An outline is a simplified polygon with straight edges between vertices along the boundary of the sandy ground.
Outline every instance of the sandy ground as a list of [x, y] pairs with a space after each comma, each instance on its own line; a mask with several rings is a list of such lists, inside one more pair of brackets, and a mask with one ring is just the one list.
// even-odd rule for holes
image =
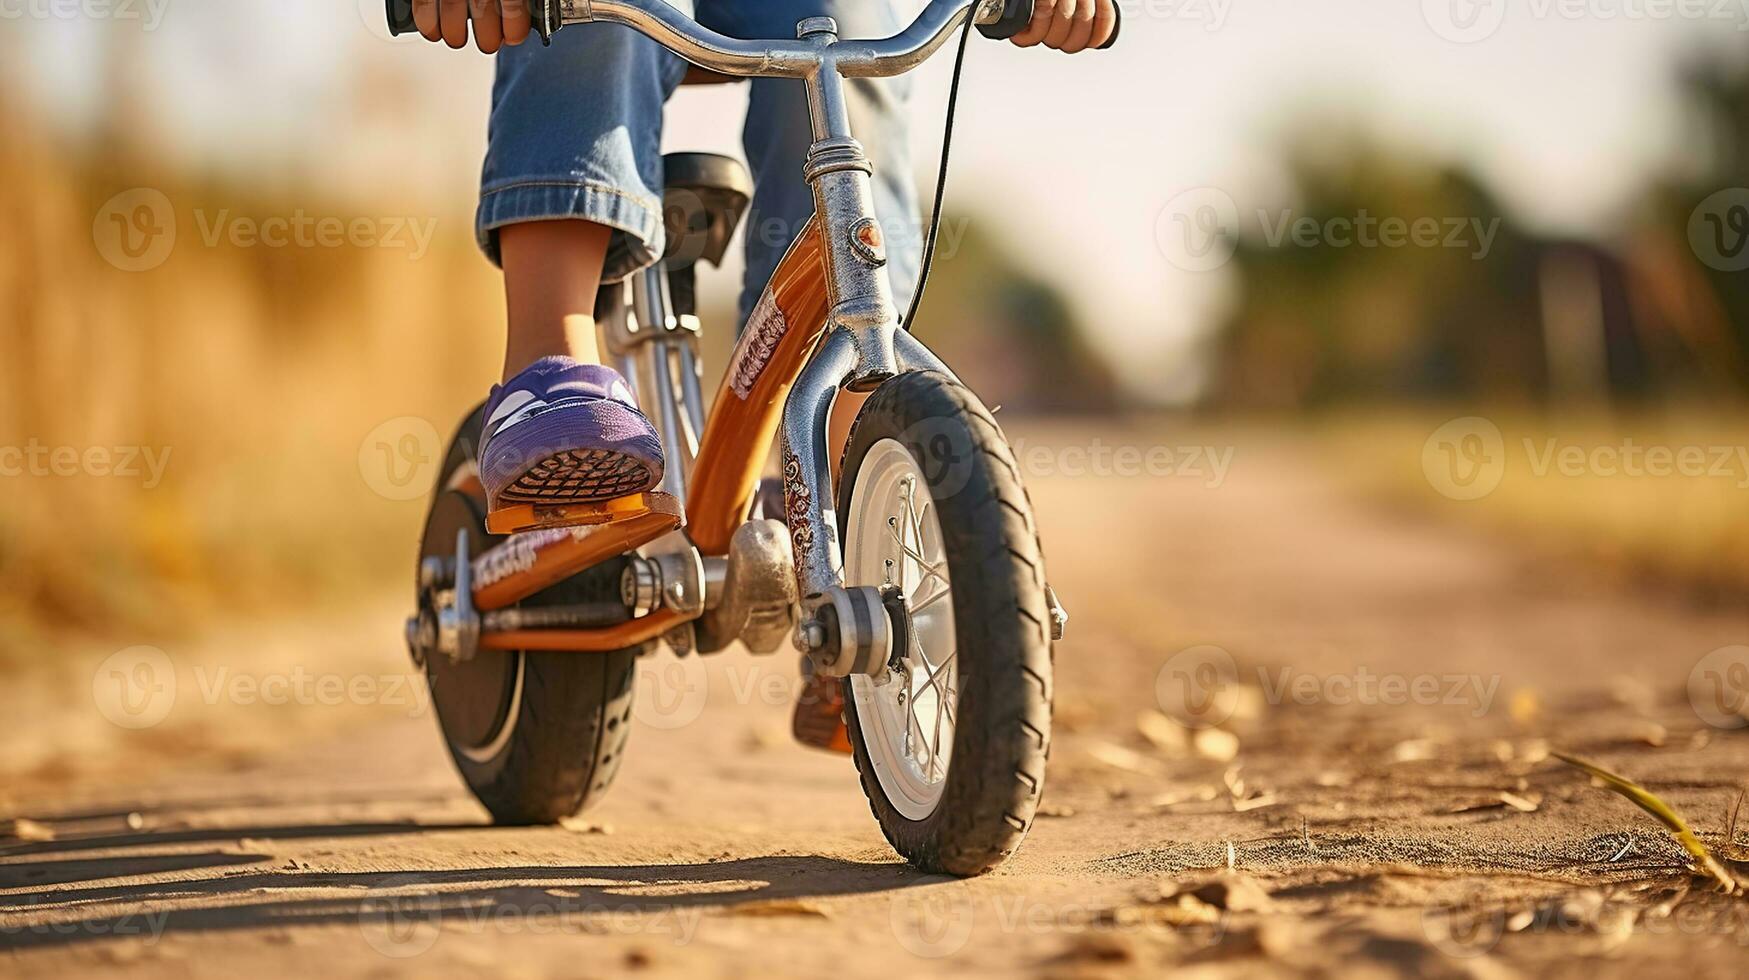
[[[1629, 595], [1484, 536], [1368, 505], [1313, 447], [1251, 434], [1105, 433], [1105, 445], [1209, 445], [1232, 455], [1226, 475], [1065, 475], [1062, 454], [1042, 453], [1028, 467], [1053, 579], [1075, 618], [1058, 660], [1057, 732], [1044, 809], [1021, 853], [999, 872], [967, 883], [921, 876], [897, 861], [871, 819], [848, 759], [797, 748], [786, 737], [793, 658], [733, 655], [682, 664], [664, 655], [645, 664], [630, 757], [606, 801], [564, 828], [493, 829], [452, 772], [400, 652], [396, 602], [236, 628], [164, 650], [178, 681], [140, 729], [118, 727], [103, 688], [108, 650], [69, 655], [69, 672], [11, 686], [1, 700], [23, 741], [0, 786], [0, 816], [28, 818], [0, 840], [0, 975], [61, 976], [107, 966], [150, 977], [485, 973], [493, 976], [1108, 975], [1173, 968], [1183, 975], [1508, 976], [1739, 976], [1749, 957], [1749, 906], [1690, 885], [1681, 850], [1643, 813], [1547, 756], [1551, 748], [1577, 752], [1639, 779], [1683, 812], [1717, 849], [1749, 761], [1745, 734], [1713, 726], [1689, 687], [1749, 661], [1719, 649], [1749, 642], [1749, 612], [1695, 609], [1670, 596]], [[1085, 432], [1023, 430], [1031, 447], [1088, 446]], [[1219, 726], [1186, 730], [1169, 715]]]

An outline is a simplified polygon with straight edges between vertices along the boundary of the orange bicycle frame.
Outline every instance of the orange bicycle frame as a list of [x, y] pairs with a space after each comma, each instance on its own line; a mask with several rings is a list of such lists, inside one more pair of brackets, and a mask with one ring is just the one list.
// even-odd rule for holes
[[[642, 547], [682, 526], [702, 555], [726, 555], [732, 533], [746, 520], [749, 504], [776, 437], [788, 393], [825, 330], [829, 310], [821, 242], [816, 223], [810, 219], [780, 263], [735, 350], [714, 401], [695, 457], [684, 516], [676, 508], [664, 509], [660, 494], [649, 494], [645, 514], [598, 525], [522, 533], [473, 560], [473, 605], [481, 612], [504, 608], [601, 561]], [[581, 630], [528, 630], [481, 634], [484, 649], [549, 649], [591, 651], [617, 649], [658, 637], [682, 620], [670, 612], [659, 611], [611, 628]]]

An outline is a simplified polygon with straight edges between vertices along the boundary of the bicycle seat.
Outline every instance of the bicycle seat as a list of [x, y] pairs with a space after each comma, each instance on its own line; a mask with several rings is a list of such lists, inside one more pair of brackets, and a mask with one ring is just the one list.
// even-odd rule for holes
[[720, 265], [734, 232], [746, 210], [752, 194], [752, 181], [745, 166], [735, 158], [716, 153], [667, 153], [663, 158], [665, 176], [664, 217], [667, 239], [667, 251], [663, 258], [677, 264], [687, 264], [701, 259], [715, 265]]

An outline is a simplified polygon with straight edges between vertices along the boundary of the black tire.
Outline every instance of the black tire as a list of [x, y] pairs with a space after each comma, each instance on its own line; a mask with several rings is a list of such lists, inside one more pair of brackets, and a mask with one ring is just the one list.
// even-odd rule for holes
[[[632, 714], [637, 647], [603, 654], [535, 651], [479, 651], [473, 660], [457, 664], [438, 654], [427, 659], [426, 675], [444, 741], [466, 784], [499, 825], [551, 824], [581, 811], [602, 797], [622, 763]], [[453, 438], [438, 480], [421, 547], [421, 556], [454, 553], [457, 529], [469, 529], [471, 554], [477, 555], [503, 539], [484, 532], [484, 501], [473, 472], [484, 407], [472, 411]], [[618, 598], [623, 559], [615, 559], [572, 577], [518, 604], [526, 607]]]
[[937, 807], [923, 820], [908, 819], [890, 804], [870, 761], [849, 680], [845, 682], [846, 719], [862, 786], [885, 836], [900, 854], [924, 871], [969, 876], [989, 871], [1015, 852], [1033, 821], [1043, 784], [1050, 739], [1052, 705], [1052, 649], [1042, 553], [1029, 503], [1011, 450], [990, 413], [971, 392], [939, 373], [908, 373], [885, 382], [863, 407], [849, 438], [838, 493], [838, 514], [849, 514], [856, 476], [871, 448], [885, 438], [900, 441], [919, 464], [936, 507], [952, 586], [959, 679], [957, 722], [945, 785]]

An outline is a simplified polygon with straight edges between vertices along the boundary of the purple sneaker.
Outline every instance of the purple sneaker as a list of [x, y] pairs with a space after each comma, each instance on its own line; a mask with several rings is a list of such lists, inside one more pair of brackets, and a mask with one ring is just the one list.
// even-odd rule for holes
[[609, 367], [581, 363], [566, 356], [547, 356], [534, 362], [505, 384], [494, 386], [485, 406], [485, 420], [479, 453], [479, 472], [490, 512], [518, 503], [555, 506], [601, 502], [650, 490], [662, 480], [663, 460], [659, 438], [621, 375]]

